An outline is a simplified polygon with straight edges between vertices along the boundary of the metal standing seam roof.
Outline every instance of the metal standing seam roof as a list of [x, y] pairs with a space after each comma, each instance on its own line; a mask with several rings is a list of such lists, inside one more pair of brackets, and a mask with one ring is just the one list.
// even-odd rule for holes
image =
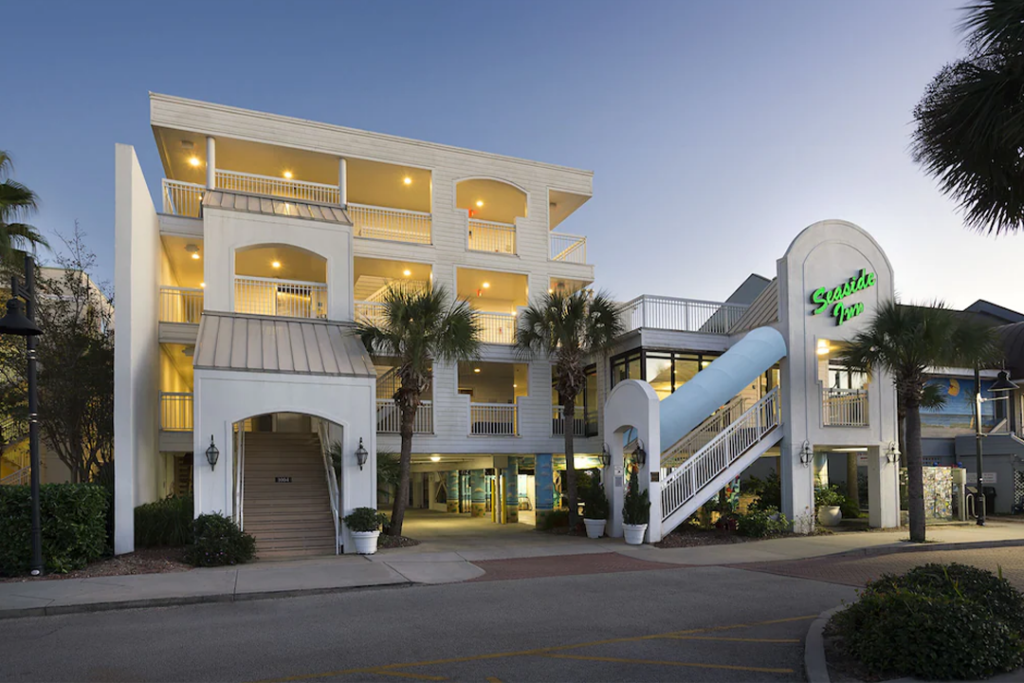
[[345, 210], [339, 206], [291, 200], [274, 197], [232, 192], [223, 190], [210, 190], [204, 194], [202, 204], [204, 208], [218, 208], [251, 213], [291, 217], [335, 223], [345, 225], [353, 225]]
[[355, 325], [310, 319], [286, 319], [228, 313], [204, 312], [201, 319], [193, 360], [193, 368], [294, 374], [377, 378], [369, 355], [358, 338], [353, 335]]

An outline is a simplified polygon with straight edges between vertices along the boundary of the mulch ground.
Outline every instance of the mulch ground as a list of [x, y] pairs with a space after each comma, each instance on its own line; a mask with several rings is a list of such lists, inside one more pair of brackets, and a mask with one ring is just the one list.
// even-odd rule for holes
[[378, 536], [378, 549], [387, 549], [416, 546], [421, 543], [417, 540], [403, 536], [393, 536], [382, 534]]
[[760, 540], [764, 539], [741, 536], [735, 532], [716, 530], [718, 529], [706, 530], [690, 527], [688, 528], [678, 528], [664, 537], [660, 542], [653, 544], [657, 547], [663, 548], [698, 547], [704, 546], [734, 544]]
[[682, 566], [631, 558], [615, 552], [605, 553], [479, 561], [472, 562], [487, 573], [471, 581], [491, 581], [626, 572], [670, 569]]
[[82, 569], [63, 574], [48, 574], [38, 578], [27, 576], [0, 578], [0, 582], [18, 582], [48, 580], [59, 580], [145, 574], [191, 571], [192, 567], [183, 561], [184, 548], [154, 548], [138, 550], [131, 553], [99, 560]]

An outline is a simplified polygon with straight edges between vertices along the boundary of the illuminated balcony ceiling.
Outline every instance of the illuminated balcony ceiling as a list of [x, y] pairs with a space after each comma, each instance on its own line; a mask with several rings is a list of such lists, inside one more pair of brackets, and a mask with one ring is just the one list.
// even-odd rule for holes
[[274, 278], [322, 283], [326, 283], [327, 261], [321, 256], [309, 251], [291, 246], [278, 244], [266, 244], [239, 250], [235, 253], [235, 275], [240, 276]]
[[[489, 304], [511, 307], [527, 305], [527, 276], [520, 274], [462, 268], [457, 270], [457, 291], [459, 298], [466, 299], [472, 304], [485, 310], [498, 310]], [[484, 288], [484, 282], [490, 286]]]
[[[203, 240], [195, 237], [184, 237], [168, 235], [161, 235], [161, 240], [170, 265], [170, 269], [179, 287], [199, 288], [204, 279], [204, 259]], [[199, 255], [198, 259], [191, 258], [193, 253]], [[191, 251], [190, 246], [196, 247], [198, 251]], [[160, 283], [166, 285], [172, 284], [167, 282]]]

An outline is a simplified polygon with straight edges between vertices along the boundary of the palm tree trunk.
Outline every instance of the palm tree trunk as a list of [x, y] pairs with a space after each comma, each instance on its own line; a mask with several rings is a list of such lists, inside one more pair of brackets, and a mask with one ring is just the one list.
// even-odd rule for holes
[[392, 536], [401, 536], [402, 528], [410, 490], [411, 470], [411, 453], [414, 423], [419, 401], [417, 397], [405, 401], [401, 401], [401, 410], [400, 433], [401, 440], [400, 459], [400, 476], [393, 507], [389, 533]]
[[575, 397], [566, 397], [563, 401], [563, 422], [564, 446], [566, 462], [566, 492], [569, 509], [569, 527], [571, 531], [575, 531], [579, 522], [578, 517], [578, 497], [575, 464], [574, 459], [574, 432], [573, 427], [575, 403]]
[[926, 532], [923, 481], [923, 457], [922, 453], [920, 409], [919, 405], [907, 403], [906, 410], [906, 456], [910, 537], [911, 542], [925, 542]]

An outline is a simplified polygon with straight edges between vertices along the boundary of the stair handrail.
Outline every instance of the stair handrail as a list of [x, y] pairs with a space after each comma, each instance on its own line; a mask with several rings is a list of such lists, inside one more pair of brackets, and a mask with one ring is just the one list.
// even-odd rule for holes
[[662, 459], [662, 467], [677, 467], [678, 463], [674, 465], [666, 462], [685, 452], [689, 458], [695, 454], [713, 438], [745, 412], [746, 408], [745, 404], [746, 400], [742, 395], [736, 395], [691, 431], [681, 437], [678, 441], [663, 452]]
[[31, 467], [29, 466], [25, 466], [1, 479], [0, 480], [0, 485], [24, 485], [30, 477]]
[[330, 456], [329, 435], [328, 424], [321, 420], [318, 425], [318, 431], [327, 482], [335, 532], [335, 555], [339, 554], [340, 546], [339, 491], [338, 483]]
[[771, 390], [701, 449], [669, 474], [662, 482], [662, 516], [664, 520], [674, 513], [738, 459], [751, 447], [779, 425], [779, 392], [777, 387]]

